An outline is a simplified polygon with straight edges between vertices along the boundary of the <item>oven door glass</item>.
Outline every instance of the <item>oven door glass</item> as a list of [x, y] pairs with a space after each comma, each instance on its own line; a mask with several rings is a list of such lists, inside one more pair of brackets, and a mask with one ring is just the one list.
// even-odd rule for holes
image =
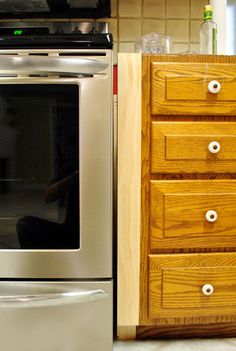
[[0, 84], [0, 249], [78, 249], [80, 245], [79, 224], [79, 97], [78, 84]]

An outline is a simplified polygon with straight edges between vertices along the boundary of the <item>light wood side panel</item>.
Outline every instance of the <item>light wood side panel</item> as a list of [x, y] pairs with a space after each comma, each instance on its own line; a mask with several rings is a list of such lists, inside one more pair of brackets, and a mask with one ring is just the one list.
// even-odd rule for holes
[[118, 61], [118, 162], [118, 326], [134, 326], [139, 324], [139, 305], [140, 263], [140, 234], [141, 216], [140, 212], [141, 200], [141, 55], [137, 54], [119, 54]]
[[[236, 180], [200, 180], [166, 181], [151, 181], [150, 189], [150, 246], [151, 250], [157, 249], [198, 248], [228, 248], [236, 247]], [[207, 213], [212, 210], [216, 212], [218, 218], [213, 222], [209, 222], [206, 217]]]
[[117, 331], [117, 339], [120, 340], [132, 340], [136, 339], [136, 326], [118, 326]]
[[[168, 63], [152, 62], [151, 86], [152, 94], [151, 111], [152, 115], [161, 114], [174, 114], [178, 115], [182, 114], [201, 115], [236, 115], [236, 64], [205, 63]], [[209, 92], [208, 85], [212, 81], [217, 81], [221, 86], [220, 91], [216, 94]]]
[[[174, 318], [177, 316], [180, 318], [195, 317], [196, 315], [203, 317], [209, 317], [218, 316], [220, 317], [235, 316], [236, 312], [236, 253], [213, 253], [215, 254], [159, 255], [149, 255], [149, 312], [150, 318]], [[210, 295], [205, 295], [202, 290], [205, 284], [210, 284], [213, 288], [213, 293]]]
[[[152, 122], [151, 153], [151, 171], [153, 174], [158, 173], [231, 173], [236, 173], [236, 123], [224, 122]], [[219, 152], [215, 153], [210, 153], [209, 146], [213, 142], [217, 142], [220, 146]]]

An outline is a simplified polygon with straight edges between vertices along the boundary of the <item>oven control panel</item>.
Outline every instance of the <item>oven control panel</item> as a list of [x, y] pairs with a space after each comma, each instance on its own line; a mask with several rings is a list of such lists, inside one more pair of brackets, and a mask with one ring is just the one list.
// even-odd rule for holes
[[29, 36], [36, 35], [45, 35], [49, 34], [49, 28], [47, 27], [4, 27], [0, 27], [0, 36], [24, 36], [31, 35]]

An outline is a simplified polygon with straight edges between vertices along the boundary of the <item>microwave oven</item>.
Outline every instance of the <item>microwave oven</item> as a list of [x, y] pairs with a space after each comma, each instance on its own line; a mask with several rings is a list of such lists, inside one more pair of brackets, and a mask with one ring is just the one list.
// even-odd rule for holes
[[1, 2], [0, 13], [0, 18], [18, 18], [72, 18], [105, 18], [110, 17], [111, 11], [110, 0], [9, 0]]

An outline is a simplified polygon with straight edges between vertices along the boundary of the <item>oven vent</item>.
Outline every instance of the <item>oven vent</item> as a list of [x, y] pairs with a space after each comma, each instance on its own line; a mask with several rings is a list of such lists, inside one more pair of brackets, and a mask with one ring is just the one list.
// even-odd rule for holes
[[6, 74], [0, 73], [0, 78], [15, 78], [19, 76], [16, 74]]
[[4, 55], [11, 56], [18, 56], [18, 53], [10, 53], [4, 52], [0, 52], [0, 56], [6, 56]]
[[104, 52], [77, 52], [79, 51], [75, 52], [61, 53], [59, 53], [59, 56], [66, 56], [64, 57], [73, 56], [77, 56], [75, 57], [82, 56], [98, 56], [102, 57], [106, 56], [106, 53]]
[[64, 78], [80, 78], [78, 79], [87, 78], [91, 78], [94, 76], [91, 74], [72, 74], [68, 75], [64, 74], [59, 74], [53, 73], [55, 74], [31, 74], [27, 75], [27, 77], [34, 78], [46, 78], [50, 77], [51, 78], [55, 77]]
[[22, 52], [12, 52], [0, 51], [0, 56], [24, 56], [45, 56], [43, 57], [50, 56], [70, 57], [90, 57], [88, 56], [95, 57], [105, 57], [107, 56], [106, 52], [66, 52], [62, 53], [54, 52], [35, 52], [29, 51], [31, 52], [26, 51]]
[[49, 54], [47, 53], [30, 53], [27, 55], [32, 56], [49, 56]]

